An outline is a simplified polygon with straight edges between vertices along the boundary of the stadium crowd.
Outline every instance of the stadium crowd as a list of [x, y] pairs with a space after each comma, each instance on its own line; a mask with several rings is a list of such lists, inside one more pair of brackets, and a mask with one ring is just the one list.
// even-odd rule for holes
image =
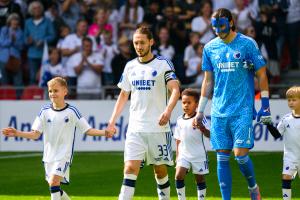
[[[182, 84], [200, 88], [203, 76], [201, 69], [203, 46], [215, 37], [210, 24], [210, 19], [212, 12], [221, 7], [231, 10], [234, 15], [237, 30], [255, 39], [266, 61], [271, 84], [280, 83], [281, 72], [293, 69], [299, 69], [300, 0], [294, 0], [170, 0], [121, 0], [117, 1], [105, 0], [39, 0], [0, 0], [0, 86], [12, 85], [21, 88], [30, 85], [45, 86], [45, 82], [55, 76], [66, 77], [71, 90], [70, 98], [89, 99], [101, 98], [102, 86], [113, 86], [118, 83], [126, 63], [136, 56], [131, 43], [133, 33], [137, 26], [141, 24], [149, 26], [154, 34], [156, 43], [152, 49], [154, 54], [163, 56], [173, 61], [177, 76]], [[49, 54], [49, 58], [46, 63], [45, 55]], [[17, 96], [21, 96], [21, 90]]]

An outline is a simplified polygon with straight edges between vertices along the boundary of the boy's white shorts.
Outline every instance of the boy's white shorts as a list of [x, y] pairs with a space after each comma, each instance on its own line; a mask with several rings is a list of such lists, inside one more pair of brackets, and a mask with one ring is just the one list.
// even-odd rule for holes
[[209, 172], [208, 161], [196, 162], [190, 162], [187, 160], [183, 158], [179, 158], [176, 163], [176, 168], [178, 167], [182, 167], [188, 169], [192, 168], [192, 172], [193, 174], [197, 174], [201, 175], [208, 174]]
[[298, 173], [299, 178], [300, 176], [300, 163], [293, 162], [284, 160], [283, 165], [282, 175], [283, 174], [284, 174], [292, 176], [294, 178], [296, 177], [297, 171]]
[[163, 164], [171, 166], [173, 165], [173, 155], [171, 143], [172, 139], [172, 136], [170, 132], [155, 132], [149, 133], [131, 132], [127, 132], [126, 137], [124, 155], [124, 161], [135, 160], [145, 160], [147, 165], [153, 164], [154, 165], [161, 165]]
[[53, 175], [61, 176], [62, 178], [61, 183], [68, 184], [69, 182], [70, 164], [70, 162], [68, 161], [56, 161], [54, 162], [44, 162], [45, 173], [47, 182], [49, 182], [49, 178]]

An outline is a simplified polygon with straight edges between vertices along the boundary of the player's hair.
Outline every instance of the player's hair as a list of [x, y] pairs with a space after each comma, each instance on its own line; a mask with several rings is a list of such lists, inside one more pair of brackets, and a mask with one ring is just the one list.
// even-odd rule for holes
[[232, 31], [235, 31], [236, 27], [235, 28], [233, 17], [231, 12], [227, 9], [223, 8], [219, 8], [219, 9], [215, 11], [212, 15], [212, 18], [218, 18], [216, 19], [224, 17], [228, 19], [229, 22], [233, 21], [233, 26], [231, 28]]
[[47, 82], [48, 87], [49, 86], [54, 84], [57, 83], [61, 86], [67, 88], [68, 88], [67, 82], [64, 78], [60, 77], [55, 77], [53, 78]]
[[138, 27], [135, 32], [136, 33], [142, 34], [146, 35], [149, 40], [152, 39], [153, 39], [153, 35], [149, 27], [143, 25], [139, 27]]
[[195, 100], [198, 104], [199, 100], [199, 96], [200, 98], [199, 92], [194, 89], [190, 88], [186, 88], [188, 89], [184, 89], [181, 94], [181, 97], [185, 95], [186, 96], [190, 96], [194, 97]]
[[287, 99], [290, 98], [300, 98], [300, 86], [294, 86], [290, 88], [289, 88], [286, 93], [286, 97]]

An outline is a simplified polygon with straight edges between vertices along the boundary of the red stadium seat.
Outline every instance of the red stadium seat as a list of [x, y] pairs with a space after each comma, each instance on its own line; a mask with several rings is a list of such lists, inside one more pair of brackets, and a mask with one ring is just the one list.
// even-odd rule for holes
[[10, 86], [1, 86], [0, 89], [0, 100], [15, 100], [17, 99], [16, 90], [14, 87]]
[[41, 88], [37, 86], [29, 86], [25, 87], [21, 97], [22, 100], [40, 100], [44, 99], [44, 92], [43, 88]]

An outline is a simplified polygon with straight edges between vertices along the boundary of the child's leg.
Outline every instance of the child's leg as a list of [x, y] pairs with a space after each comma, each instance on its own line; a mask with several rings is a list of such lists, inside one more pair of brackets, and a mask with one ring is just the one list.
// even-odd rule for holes
[[188, 169], [180, 166], [179, 166], [177, 167], [176, 168], [175, 179], [176, 189], [178, 197], [178, 200], [184, 200], [186, 199], [185, 192], [185, 187], [184, 180], [186, 173], [187, 175]]
[[206, 196], [206, 184], [204, 175], [196, 174], [195, 173], [195, 178], [197, 185], [197, 192], [198, 200], [204, 200]]
[[49, 179], [49, 184], [51, 195], [51, 200], [70, 200], [70, 198], [65, 191], [63, 191], [60, 187], [61, 179], [62, 181], [63, 177], [56, 175], [51, 175]]
[[293, 177], [291, 175], [283, 174], [282, 177], [282, 194], [283, 200], [291, 200], [292, 195], [291, 188], [291, 184]]

